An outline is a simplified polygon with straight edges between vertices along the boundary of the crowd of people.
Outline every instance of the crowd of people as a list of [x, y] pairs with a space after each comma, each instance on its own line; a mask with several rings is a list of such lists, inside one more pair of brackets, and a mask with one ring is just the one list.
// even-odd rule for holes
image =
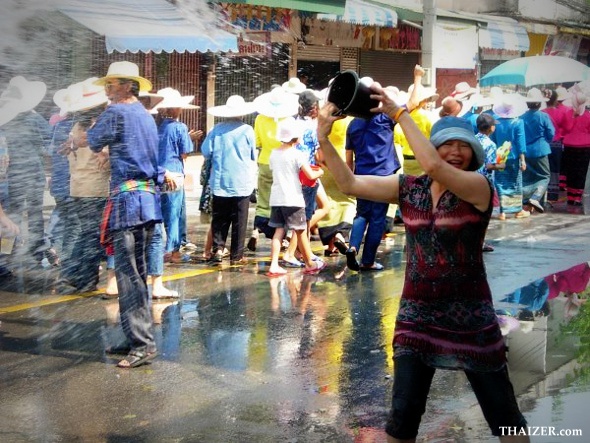
[[[105, 259], [108, 277], [105, 295], [125, 301], [124, 292], [144, 301], [153, 298], [176, 298], [180, 294], [163, 286], [164, 263], [189, 263], [195, 258], [188, 254], [184, 160], [199, 144], [205, 161], [201, 173], [203, 192], [199, 207], [203, 214], [210, 214], [210, 227], [202, 258], [216, 265], [228, 258], [232, 266], [246, 265], [245, 249], [255, 252], [262, 233], [271, 243], [271, 262], [267, 276], [281, 276], [290, 268], [300, 268], [306, 273], [320, 273], [327, 263], [309, 248], [312, 235], [318, 236], [324, 247], [324, 258], [341, 253], [352, 271], [380, 271], [385, 267], [377, 261], [377, 248], [393, 223], [407, 224], [405, 217], [398, 205], [345, 193], [323, 157], [318, 136], [318, 116], [328, 92], [308, 89], [297, 77], [276, 85], [250, 102], [238, 95], [229, 97], [226, 103], [206, 110], [217, 122], [208, 134], [190, 129], [180, 120], [183, 109], [196, 109], [192, 96], [184, 96], [171, 87], [152, 92], [152, 82], [140, 76], [137, 64], [124, 61], [111, 64], [105, 77], [85, 79], [55, 93], [52, 99], [59, 110], [48, 121], [35, 110], [48, 91], [44, 83], [14, 76], [0, 97], [0, 220], [3, 237], [18, 237], [26, 213], [27, 229], [25, 248], [35, 262], [46, 259], [60, 270], [55, 290], [63, 295], [97, 290], [101, 262]], [[532, 87], [525, 96], [494, 87], [486, 94], [464, 81], [457, 84], [453, 92], [434, 107], [440, 97], [434, 88], [422, 86], [420, 71], [415, 71], [414, 82], [404, 92], [393, 86], [384, 88], [409, 109], [408, 114], [422, 136], [429, 139], [437, 122], [449, 116], [468, 122], [486, 157], [478, 170], [492, 185], [492, 206], [499, 220], [540, 214], [566, 190], [568, 205], [581, 205], [590, 156], [590, 115], [586, 107], [590, 94], [587, 82], [543, 91]], [[405, 129], [386, 113], [378, 112], [368, 119], [347, 117], [333, 121], [327, 138], [351, 172], [358, 176], [421, 176], [426, 172]], [[51, 159], [50, 190], [56, 204], [46, 227], [42, 216], [46, 157]], [[9, 275], [11, 271], [9, 256], [0, 255], [0, 274]], [[251, 237], [247, 240], [249, 208], [253, 200], [256, 205]], [[123, 323], [145, 323], [145, 312], [139, 310]], [[151, 353], [149, 340], [133, 351], [144, 356]], [[252, 126], [244, 121], [245, 116], [257, 114]], [[483, 251], [494, 249], [484, 242]], [[149, 338], [147, 329], [139, 335]]]

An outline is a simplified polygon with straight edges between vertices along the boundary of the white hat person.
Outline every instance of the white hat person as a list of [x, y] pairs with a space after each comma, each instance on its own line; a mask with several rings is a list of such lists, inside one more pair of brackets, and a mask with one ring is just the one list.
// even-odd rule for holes
[[475, 88], [471, 87], [467, 82], [463, 81], [455, 85], [455, 89], [451, 92], [450, 96], [460, 101], [464, 100], [468, 98], [479, 91]]
[[526, 95], [525, 100], [527, 103], [540, 103], [547, 102], [548, 98], [544, 96], [540, 89], [532, 87], [527, 93], [527, 97]]
[[96, 82], [97, 85], [104, 86], [109, 79], [126, 79], [133, 80], [139, 83], [139, 87], [140, 91], [150, 91], [152, 88], [152, 83], [147, 79], [139, 75], [139, 68], [137, 64], [126, 61], [121, 61], [117, 62], [114, 62], [110, 65], [106, 76], [98, 79]]
[[97, 77], [92, 77], [80, 82], [74, 84], [67, 88], [70, 98], [69, 103], [65, 109], [68, 113], [79, 112], [95, 108], [95, 107], [107, 104], [108, 98], [103, 88], [95, 84]]
[[7, 87], [0, 96], [0, 101], [5, 102], [10, 102], [18, 113], [29, 111], [35, 108], [43, 99], [47, 91], [47, 87], [45, 83], [41, 81], [28, 81], [24, 76], [16, 76], [11, 79]]
[[521, 116], [528, 108], [525, 101], [523, 97], [516, 93], [504, 93], [500, 99], [494, 104], [492, 110], [498, 117], [503, 118], [515, 118]]
[[280, 121], [277, 126], [277, 130], [276, 137], [280, 142], [287, 143], [291, 142], [292, 140], [300, 138], [303, 134], [304, 130], [304, 127], [302, 123], [302, 120], [298, 120], [293, 117], [289, 117]]
[[40, 81], [29, 81], [25, 78], [21, 76], [16, 76], [11, 79], [7, 87], [0, 96], [0, 127], [14, 119], [20, 113], [29, 111], [33, 109], [39, 104], [46, 94], [47, 88], [45, 83]]
[[138, 99], [145, 105], [146, 109], [151, 110], [162, 101], [164, 97], [155, 93], [148, 92], [144, 91], [140, 91]]
[[303, 83], [301, 81], [298, 77], [292, 77], [286, 82], [282, 83], [282, 88], [287, 92], [293, 93], [294, 94], [298, 94], [302, 92], [307, 89], [306, 85]]
[[200, 109], [200, 107], [196, 105], [190, 104], [194, 99], [194, 95], [182, 96], [179, 91], [171, 87], [167, 87], [157, 91], [157, 95], [163, 97], [163, 100], [154, 107], [154, 109], [169, 108], [194, 109]]
[[232, 95], [226, 100], [226, 104], [211, 107], [207, 109], [207, 113], [213, 116], [226, 118], [237, 117], [247, 115], [255, 112], [255, 108], [253, 102], [246, 102], [242, 96], [238, 95]]
[[265, 116], [278, 119], [296, 115], [298, 113], [299, 107], [298, 96], [294, 94], [287, 92], [281, 88], [275, 88], [271, 91], [263, 94], [255, 98], [253, 102], [256, 112]]

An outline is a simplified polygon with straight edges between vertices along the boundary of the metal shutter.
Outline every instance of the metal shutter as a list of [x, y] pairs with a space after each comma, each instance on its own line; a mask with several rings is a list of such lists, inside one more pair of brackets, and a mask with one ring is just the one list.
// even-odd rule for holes
[[298, 48], [297, 53], [297, 60], [321, 61], [325, 61], [340, 62], [340, 47], [311, 45], [308, 45], [302, 48]]

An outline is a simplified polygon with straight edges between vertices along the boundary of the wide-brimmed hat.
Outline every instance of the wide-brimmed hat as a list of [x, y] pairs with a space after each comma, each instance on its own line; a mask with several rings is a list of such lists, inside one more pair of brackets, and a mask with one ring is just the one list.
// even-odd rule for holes
[[262, 94], [254, 99], [253, 103], [256, 111], [260, 114], [273, 118], [282, 118], [297, 115], [299, 106], [297, 95], [287, 92], [281, 88], [274, 88], [272, 91]]
[[449, 95], [457, 100], [463, 100], [479, 91], [476, 88], [472, 87], [466, 82], [461, 82], [456, 84], [454, 90]]
[[97, 77], [93, 77], [87, 79], [82, 82], [76, 83], [67, 88], [70, 99], [65, 109], [67, 113], [79, 112], [92, 109], [99, 106], [103, 106], [108, 102], [108, 98], [103, 88], [95, 84]]
[[[416, 100], [419, 102], [428, 101], [437, 101], [440, 95], [437, 93], [435, 88], [431, 87], [426, 87], [422, 85], [418, 85], [417, 96]], [[414, 88], [413, 84], [408, 87], [408, 91], [409, 96], [411, 96]]]
[[547, 102], [548, 98], [543, 95], [542, 91], [537, 88], [532, 88], [527, 92], [527, 96], [525, 97], [525, 101], [528, 103], [536, 103]]
[[207, 113], [216, 117], [237, 117], [247, 115], [255, 112], [254, 104], [251, 102], [246, 102], [242, 96], [238, 95], [231, 95], [226, 101], [226, 105], [220, 105], [208, 108]]
[[473, 152], [473, 156], [472, 161], [467, 170], [475, 171], [480, 168], [484, 162], [485, 156], [483, 148], [475, 136], [473, 130], [471, 123], [467, 120], [462, 118], [451, 116], [446, 116], [438, 120], [431, 128], [430, 140], [433, 145], [437, 148], [449, 141], [454, 140], [459, 140], [469, 144], [472, 148]]
[[471, 98], [470, 103], [472, 108], [477, 108], [491, 106], [495, 103], [496, 99], [492, 96], [491, 95], [487, 96], [485, 96], [479, 93], [475, 93]]
[[523, 97], [518, 94], [514, 93], [505, 93], [493, 106], [492, 110], [498, 117], [503, 118], [514, 118], [518, 117], [524, 113], [528, 108], [525, 101]]
[[156, 105], [154, 109], [170, 108], [193, 109], [198, 109], [201, 107], [189, 103], [194, 100], [194, 95], [182, 96], [179, 91], [171, 87], [167, 87], [157, 91], [157, 95], [163, 97], [162, 101]]
[[0, 100], [0, 127], [6, 124], [14, 119], [19, 113], [12, 104], [12, 102], [8, 100]]
[[164, 98], [164, 97], [155, 93], [143, 91], [140, 91], [138, 98], [142, 103], [147, 110], [151, 110], [157, 106]]
[[307, 89], [306, 84], [302, 83], [300, 79], [296, 77], [292, 77], [286, 82], [282, 83], [282, 88], [287, 92], [293, 93], [294, 94], [298, 94], [302, 92]]
[[98, 79], [96, 82], [97, 85], [104, 86], [108, 79], [130, 79], [138, 82], [140, 91], [150, 91], [152, 88], [152, 83], [147, 79], [139, 75], [139, 68], [137, 64], [126, 61], [112, 62], [108, 69], [106, 76]]
[[70, 104], [73, 99], [72, 94], [73, 91], [69, 87], [67, 88], [61, 89], [55, 92], [53, 96], [53, 101], [59, 109], [59, 116], [63, 117], [67, 114], [68, 110]]
[[566, 88], [562, 86], [558, 86], [555, 90], [557, 94], [557, 101], [563, 101], [571, 97], [571, 94]]
[[304, 127], [301, 120], [297, 120], [291, 116], [280, 121], [277, 126], [277, 130], [276, 137], [280, 142], [287, 143], [294, 139], [297, 139], [301, 137], [303, 133]]
[[11, 79], [6, 89], [0, 94], [0, 99], [3, 103], [2, 107], [7, 106], [14, 107], [14, 110], [18, 113], [29, 111], [35, 108], [43, 99], [47, 91], [47, 87], [45, 83], [41, 81], [28, 81], [24, 76], [16, 76]]
[[442, 100], [441, 105], [439, 109], [439, 117], [450, 116], [458, 116], [462, 110], [463, 106], [461, 102], [453, 97], [447, 96]]

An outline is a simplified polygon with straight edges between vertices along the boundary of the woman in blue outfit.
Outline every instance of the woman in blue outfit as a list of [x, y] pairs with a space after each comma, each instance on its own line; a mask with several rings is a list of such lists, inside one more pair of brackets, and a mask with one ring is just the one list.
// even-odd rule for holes
[[541, 104], [548, 101], [539, 89], [531, 88], [527, 94], [526, 100], [529, 110], [521, 116], [524, 123], [526, 145], [526, 160], [527, 166], [523, 173], [523, 203], [528, 210], [527, 205], [540, 213], [544, 213], [544, 203], [550, 179], [550, 172], [549, 154], [551, 154], [551, 143], [555, 135], [555, 128], [548, 114], [540, 111]]
[[230, 265], [241, 265], [245, 263], [243, 256], [247, 227], [250, 197], [256, 185], [256, 141], [253, 127], [243, 121], [243, 116], [253, 113], [255, 110], [252, 104], [247, 102], [240, 95], [233, 95], [228, 98], [225, 105], [210, 107], [207, 112], [220, 120], [207, 135], [202, 144], [201, 149], [205, 159], [211, 161], [211, 173], [209, 181], [212, 195], [212, 218], [211, 222], [213, 261], [217, 263], [222, 262], [228, 233], [231, 225]]
[[515, 94], [504, 94], [501, 100], [494, 104], [493, 111], [498, 122], [495, 130], [490, 137], [499, 149], [506, 142], [511, 143], [511, 149], [507, 159], [505, 169], [501, 171], [496, 171], [495, 178], [496, 189], [498, 193], [500, 210], [499, 219], [505, 221], [507, 214], [514, 215], [516, 219], [530, 216], [530, 212], [523, 209], [522, 173], [527, 167], [525, 159], [526, 151], [526, 142], [524, 124], [520, 116], [525, 112], [524, 102]]
[[175, 189], [166, 189], [161, 198], [163, 219], [166, 232], [165, 260], [174, 263], [180, 263], [190, 261], [190, 257], [182, 254], [180, 250], [182, 239], [181, 231], [182, 215], [184, 200], [184, 158], [193, 151], [194, 147], [187, 125], [178, 120], [183, 109], [196, 109], [200, 107], [189, 104], [195, 96], [181, 96], [179, 92], [171, 87], [159, 90], [157, 94], [164, 97], [163, 101], [156, 106], [162, 118], [158, 126], [159, 142], [159, 164], [174, 178], [176, 185]]

